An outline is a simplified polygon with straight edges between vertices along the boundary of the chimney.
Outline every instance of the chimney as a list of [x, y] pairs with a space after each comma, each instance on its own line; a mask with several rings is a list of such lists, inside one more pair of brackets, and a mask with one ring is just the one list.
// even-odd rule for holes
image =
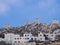
[[25, 25], [29, 25], [29, 21], [27, 21], [26, 20]]
[[39, 24], [39, 19], [37, 18], [35, 18], [34, 22], [35, 24]]
[[58, 24], [60, 22], [56, 19], [54, 19], [53, 22], [53, 24]]
[[5, 28], [9, 28], [12, 27], [8, 24], [5, 24], [4, 27]]

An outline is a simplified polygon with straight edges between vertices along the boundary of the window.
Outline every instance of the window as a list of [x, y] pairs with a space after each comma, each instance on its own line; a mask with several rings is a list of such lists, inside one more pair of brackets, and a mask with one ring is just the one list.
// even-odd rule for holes
[[20, 41], [17, 42], [20, 43]]
[[17, 43], [17, 41], [14, 42]]
[[20, 39], [21, 39], [21, 38], [20, 37]]
[[42, 40], [42, 38], [39, 39]]
[[48, 35], [47, 34], [47, 36], [48, 36]]
[[19, 39], [18, 37], [17, 39]]
[[33, 40], [33, 38], [30, 39]]
[[24, 36], [28, 36], [30, 35], [26, 35]]
[[16, 38], [15, 39], [16, 41]]
[[41, 34], [40, 36], [42, 36]]
[[56, 32], [55, 34], [57, 34]]
[[29, 35], [28, 34], [28, 36], [29, 36]]
[[27, 39], [29, 39], [28, 37]]
[[52, 34], [51, 36], [53, 36]]
[[26, 35], [25, 34], [25, 36], [26, 36]]

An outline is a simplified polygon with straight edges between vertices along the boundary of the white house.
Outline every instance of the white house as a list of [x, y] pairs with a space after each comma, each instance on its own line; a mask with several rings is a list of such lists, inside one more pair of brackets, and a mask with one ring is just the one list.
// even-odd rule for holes
[[8, 43], [12, 43], [14, 36], [14, 34], [12, 33], [7, 33], [6, 35], [5, 33], [5, 37], [4, 40]]
[[20, 45], [20, 43], [24, 43], [24, 41], [23, 37], [19, 37], [21, 36], [17, 34], [15, 34], [13, 40], [12, 41], [12, 45]]
[[60, 38], [60, 29], [58, 29], [53, 32], [55, 35], [55, 40], [59, 40]]
[[45, 41], [45, 39], [44, 34], [40, 32], [39, 34], [38, 32], [38, 35], [37, 40], [41, 41]]
[[33, 37], [31, 33], [27, 33], [23, 34], [24, 41], [26, 42], [30, 40], [35, 40], [35, 39], [34, 35]]
[[53, 32], [55, 35], [60, 35], [60, 29], [58, 29]]
[[5, 33], [5, 37], [4, 40], [8, 43], [12, 44], [13, 45], [18, 45], [25, 40], [23, 38], [22, 36], [21, 38], [19, 34], [7, 33], [6, 35]]
[[48, 40], [53, 41], [55, 41], [55, 34], [53, 33], [45, 33], [46, 37], [47, 35]]

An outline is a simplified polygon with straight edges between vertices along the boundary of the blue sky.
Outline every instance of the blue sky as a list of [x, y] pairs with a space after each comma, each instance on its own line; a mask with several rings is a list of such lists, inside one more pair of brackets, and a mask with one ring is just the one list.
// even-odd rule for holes
[[23, 25], [25, 21], [29, 21], [31, 24], [33, 22], [35, 18], [39, 18], [39, 21], [42, 23], [52, 23], [52, 20], [55, 18], [59, 20], [60, 22], [60, 0], [0, 0], [0, 27], [3, 27], [4, 24], [9, 24], [13, 26]]

